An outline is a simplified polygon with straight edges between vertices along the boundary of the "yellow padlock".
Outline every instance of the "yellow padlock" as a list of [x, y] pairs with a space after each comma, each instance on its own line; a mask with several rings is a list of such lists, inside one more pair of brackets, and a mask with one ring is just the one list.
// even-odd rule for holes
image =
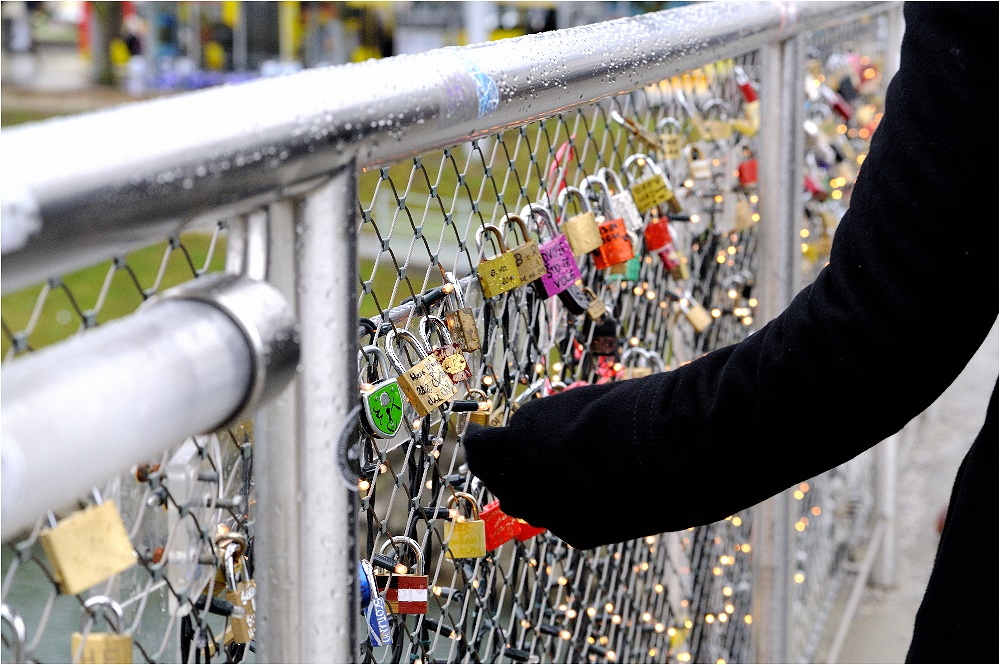
[[[74, 662], [87, 663], [133, 663], [133, 641], [131, 636], [122, 633], [124, 619], [121, 606], [111, 598], [104, 596], [92, 596], [84, 602], [85, 613], [81, 620], [81, 631], [71, 634], [71, 658]], [[113, 632], [109, 633], [86, 632], [87, 616], [94, 617], [94, 608], [101, 608], [105, 617]]]
[[567, 186], [560, 193], [558, 197], [558, 203], [564, 218], [566, 214], [566, 198], [571, 195], [575, 196], [581, 203], [583, 212], [563, 221], [561, 230], [566, 237], [569, 243], [574, 256], [579, 257], [599, 248], [604, 242], [601, 236], [596, 217], [586, 197], [580, 189], [572, 186]]
[[526, 224], [520, 216], [508, 214], [506, 218], [506, 226], [514, 225], [520, 228], [525, 243], [514, 247], [511, 251], [515, 258], [516, 265], [522, 284], [528, 284], [540, 278], [547, 273], [544, 261], [540, 253], [537, 242], [533, 239], [529, 238]]
[[484, 297], [489, 298], [499, 295], [520, 286], [522, 282], [518, 269], [515, 255], [507, 249], [500, 231], [496, 226], [487, 223], [477, 231], [477, 245], [480, 244], [483, 232], [490, 232], [496, 237], [501, 250], [500, 254], [492, 258], [484, 258], [480, 260], [477, 270]]
[[[441, 407], [457, 393], [457, 389], [440, 363], [422, 344], [414, 334], [405, 330], [388, 330], [385, 339], [385, 350], [390, 363], [399, 374], [397, 381], [400, 388], [416, 411], [419, 417], [423, 418], [435, 409]], [[396, 351], [397, 340], [408, 345], [417, 352], [420, 359], [408, 369], [405, 369]]]
[[106, 501], [98, 505], [92, 505], [65, 518], [55, 527], [44, 531], [38, 536], [62, 593], [70, 595], [76, 595], [135, 565], [137, 560], [122, 519], [113, 501]]
[[471, 519], [467, 519], [458, 514], [446, 525], [445, 530], [444, 540], [447, 545], [447, 557], [453, 559], [486, 557], [486, 541], [485, 522], [479, 518], [480, 514], [480, 507], [473, 495], [463, 492], [455, 492], [448, 500], [449, 509], [460, 500], [466, 501], [469, 505], [471, 513]]
[[[236, 534], [228, 534], [216, 541], [221, 550], [220, 555], [222, 559], [226, 582], [226, 600], [242, 611], [233, 613], [230, 619], [231, 632], [224, 638], [226, 643], [247, 644], [254, 640], [255, 634], [255, 604], [256, 582], [248, 577], [248, 566], [245, 556], [244, 541], [240, 542], [236, 539], [227, 540], [225, 536], [232, 536]], [[239, 569], [243, 580], [237, 581], [237, 559], [241, 560]]]

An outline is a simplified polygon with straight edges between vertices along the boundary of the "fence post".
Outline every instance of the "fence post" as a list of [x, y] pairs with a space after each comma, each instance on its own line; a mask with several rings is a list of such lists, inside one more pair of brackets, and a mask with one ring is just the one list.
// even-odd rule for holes
[[[761, 86], [762, 115], [760, 160], [762, 221], [759, 226], [761, 254], [757, 265], [760, 287], [760, 317], [763, 322], [772, 320], [787, 307], [802, 282], [797, 246], [803, 157], [804, 153], [803, 118], [804, 38], [797, 36], [790, 39], [773, 43], [762, 49]], [[792, 508], [789, 492], [783, 492], [760, 505], [755, 511], [753, 534], [755, 577], [758, 582], [754, 600], [754, 648], [757, 662], [790, 662], [792, 638], [791, 581], [795, 559], [791, 534]]]
[[271, 206], [271, 240], [269, 271], [277, 287], [293, 291], [301, 330], [302, 360], [297, 382], [260, 415], [255, 474], [261, 508], [258, 514], [259, 568], [256, 574], [261, 584], [258, 658], [263, 662], [355, 662], [357, 638], [356, 543], [357, 497], [342, 484], [333, 458], [338, 432], [357, 395], [354, 363], [357, 330], [356, 291], [357, 272], [355, 207], [356, 195], [355, 165], [353, 160], [297, 203], [285, 202]]

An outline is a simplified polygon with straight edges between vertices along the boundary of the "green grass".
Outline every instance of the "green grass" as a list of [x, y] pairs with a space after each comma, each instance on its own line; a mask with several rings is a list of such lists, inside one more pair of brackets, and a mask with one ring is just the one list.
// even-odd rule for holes
[[60, 114], [43, 111], [23, 109], [0, 109], [0, 126], [10, 126], [46, 119]]

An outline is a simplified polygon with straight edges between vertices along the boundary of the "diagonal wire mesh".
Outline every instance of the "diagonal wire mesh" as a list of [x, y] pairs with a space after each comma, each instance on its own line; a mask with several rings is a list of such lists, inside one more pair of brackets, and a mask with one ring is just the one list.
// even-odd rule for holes
[[[460, 416], [418, 418], [407, 405], [400, 434], [388, 441], [362, 436], [361, 548], [365, 557], [391, 570], [397, 559], [377, 558], [395, 536], [411, 537], [419, 544], [431, 600], [426, 615], [396, 615], [391, 647], [362, 646], [366, 662], [426, 662], [737, 661], [749, 658], [751, 613], [750, 517], [746, 512], [716, 524], [586, 551], [575, 550], [548, 533], [506, 542], [479, 559], [449, 559], [445, 531], [457, 514], [451, 502], [458, 492], [472, 493], [482, 507], [493, 497], [467, 470], [457, 436], [464, 425]], [[441, 291], [443, 274], [465, 275], [502, 248], [477, 244], [478, 231], [538, 201], [562, 220], [581, 212], [578, 201], [559, 203], [560, 184], [578, 184], [607, 167], [627, 183], [650, 175], [622, 170], [629, 157], [652, 150], [620, 119], [627, 119], [655, 133], [689, 130], [693, 122], [681, 101], [706, 112], [705, 121], [723, 122], [743, 118], [745, 100], [733, 75], [736, 64], [755, 78], [759, 54], [749, 53], [625, 95], [360, 175], [361, 315], [372, 318], [367, 344], [389, 329], [416, 331], [424, 313], [442, 314], [446, 304], [428, 304], [427, 295]], [[710, 174], [695, 173], [684, 156], [664, 161], [665, 172], [691, 221], [671, 222], [672, 235], [685, 263], [671, 272], [660, 258], [637, 243], [639, 262], [632, 274], [596, 269], [590, 260], [581, 260], [583, 283], [603, 302], [615, 323], [610, 332], [523, 287], [487, 300], [472, 280], [458, 280], [466, 302], [474, 310], [483, 348], [469, 356], [472, 373], [463, 388], [484, 390], [493, 409], [491, 422], [502, 423], [523, 401], [576, 382], [621, 380], [641, 356], [617, 349], [642, 348], [660, 356], [668, 369], [747, 336], [752, 326], [757, 194], [752, 182], [740, 183], [737, 167], [755, 154], [758, 142], [729, 128], [716, 139], [704, 135], [701, 144]], [[698, 329], [684, 316], [689, 304], [704, 306], [710, 324]], [[594, 338], [611, 335], [615, 351], [598, 354]], [[532, 224], [530, 238], [543, 243], [549, 236]], [[612, 215], [604, 199], [591, 202], [601, 214]], [[511, 232], [505, 238], [511, 247], [522, 241]], [[370, 368], [365, 380], [381, 378]]]

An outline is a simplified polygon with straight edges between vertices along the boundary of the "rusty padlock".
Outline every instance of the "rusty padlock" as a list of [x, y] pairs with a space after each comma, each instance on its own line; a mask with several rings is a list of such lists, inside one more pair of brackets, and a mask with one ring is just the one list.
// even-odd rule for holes
[[[438, 360], [442, 367], [453, 383], [458, 384], [463, 382], [472, 376], [472, 371], [463, 353], [460, 345], [452, 340], [447, 326], [443, 320], [433, 315], [427, 315], [421, 319], [418, 330], [427, 348], [431, 349], [430, 354]], [[431, 333], [430, 326], [437, 330], [441, 344], [435, 347], [430, 341]]]
[[477, 270], [484, 298], [490, 298], [511, 290], [521, 285], [521, 280], [514, 254], [508, 250], [503, 240], [503, 235], [497, 227], [488, 223], [477, 231], [476, 240], [481, 252], [482, 233], [486, 232], [493, 234], [499, 244], [500, 252], [497, 256], [490, 258], [483, 257], [480, 261]]
[[[456, 394], [457, 390], [438, 360], [427, 352], [414, 334], [408, 331], [391, 329], [387, 332], [385, 342], [385, 351], [391, 363], [399, 375], [397, 379], [400, 388], [421, 418], [426, 416], [435, 409], [443, 405]], [[420, 359], [410, 369], [405, 369], [396, 352], [397, 340], [404, 342], [417, 352]]]
[[567, 215], [566, 199], [570, 196], [576, 197], [582, 207], [582, 212], [562, 222], [561, 228], [569, 243], [574, 255], [578, 257], [598, 249], [603, 243], [595, 214], [591, 208], [588, 199], [578, 187], [567, 186], [559, 193], [558, 202], [563, 218]]

